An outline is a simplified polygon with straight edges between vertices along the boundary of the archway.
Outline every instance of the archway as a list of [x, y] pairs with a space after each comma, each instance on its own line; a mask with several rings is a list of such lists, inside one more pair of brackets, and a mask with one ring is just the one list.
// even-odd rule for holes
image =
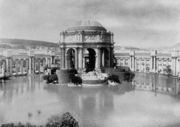
[[110, 66], [109, 63], [110, 59], [109, 56], [109, 52], [107, 48], [102, 48], [101, 53], [102, 51], [102, 67], [109, 67]]
[[39, 73], [40, 67], [40, 58], [36, 57], [38, 58], [35, 58], [35, 72], [38, 73]]
[[87, 50], [88, 52], [87, 56], [85, 58], [85, 64], [86, 72], [93, 71], [95, 68], [96, 54], [94, 50], [95, 49], [89, 48]]
[[16, 59], [16, 74], [19, 74], [21, 71], [20, 66], [21, 68], [21, 60], [20, 59]]
[[72, 49], [68, 49], [67, 54], [66, 62], [67, 62], [66, 68], [68, 69], [72, 69], [75, 68], [75, 50], [71, 48]]

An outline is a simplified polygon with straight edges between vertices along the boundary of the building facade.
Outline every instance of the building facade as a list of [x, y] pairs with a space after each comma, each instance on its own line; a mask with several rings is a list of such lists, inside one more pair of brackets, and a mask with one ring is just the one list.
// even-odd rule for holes
[[11, 47], [2, 47], [2, 41], [0, 45], [1, 46], [0, 51], [1, 49], [0, 56], [0, 78], [3, 78], [9, 76], [14, 76], [31, 74], [44, 72], [44, 68], [46, 67], [50, 67], [53, 64], [57, 64], [59, 61], [58, 48], [58, 44], [46, 45], [47, 44], [42, 45], [38, 45], [38, 42], [34, 41], [32, 47], [32, 44], [28, 44], [28, 45], [24, 43], [23, 48], [18, 48], [21, 47], [19, 44], [11, 44]]
[[178, 76], [180, 76], [180, 52], [178, 51], [139, 51], [115, 50], [115, 57], [117, 61], [117, 66], [127, 66], [131, 68], [131, 70], [141, 72], [154, 72], [164, 74], [168, 73], [167, 72], [166, 70], [168, 66], [171, 70], [173, 75]]
[[61, 53], [61, 68], [68, 69], [74, 68], [80, 70], [92, 71], [98, 69], [102, 67], [111, 67], [113, 63], [113, 47], [114, 43], [113, 38], [113, 33], [107, 31], [99, 22], [95, 21], [88, 20], [86, 21], [82, 21], [76, 24], [75, 26], [67, 28], [66, 30], [60, 33], [60, 42], [59, 42]]

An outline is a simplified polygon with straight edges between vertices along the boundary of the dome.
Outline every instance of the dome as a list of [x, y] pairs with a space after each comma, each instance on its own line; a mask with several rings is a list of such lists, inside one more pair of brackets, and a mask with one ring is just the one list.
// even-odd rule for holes
[[72, 27], [70, 27], [66, 30], [69, 31], [106, 31], [106, 29], [97, 21], [90, 20], [87, 20], [83, 21], [79, 21]]

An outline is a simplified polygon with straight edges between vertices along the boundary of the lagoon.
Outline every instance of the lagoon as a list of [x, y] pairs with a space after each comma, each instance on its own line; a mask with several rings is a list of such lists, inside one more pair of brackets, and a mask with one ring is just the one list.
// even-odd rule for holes
[[[36, 75], [17, 77], [11, 77], [11, 79], [0, 83], [0, 123], [15, 122], [19, 122], [19, 121], [23, 123], [30, 122], [34, 124], [41, 125], [46, 123], [48, 118], [53, 115], [66, 112], [70, 112], [75, 118], [79, 123], [80, 127], [111, 127], [109, 126], [118, 127], [165, 127], [180, 127], [179, 117], [180, 119], [180, 110], [179, 87], [180, 83], [179, 79], [175, 79], [171, 77], [164, 76], [152, 74], [137, 73], [133, 83], [123, 82], [119, 87], [98, 86], [69, 87], [61, 85], [47, 85], [43, 80], [41, 75]], [[145, 85], [152, 86], [152, 89], [143, 89]], [[160, 91], [159, 87], [165, 89], [165, 91]], [[153, 89], [155, 85], [156, 89]], [[31, 113], [31, 116], [27, 115]], [[166, 87], [167, 89], [163, 88]]]

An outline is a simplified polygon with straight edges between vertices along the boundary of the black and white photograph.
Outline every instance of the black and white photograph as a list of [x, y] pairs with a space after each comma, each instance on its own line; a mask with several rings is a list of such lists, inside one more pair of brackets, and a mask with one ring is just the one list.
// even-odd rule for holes
[[180, 0], [0, 0], [0, 127], [180, 127]]

